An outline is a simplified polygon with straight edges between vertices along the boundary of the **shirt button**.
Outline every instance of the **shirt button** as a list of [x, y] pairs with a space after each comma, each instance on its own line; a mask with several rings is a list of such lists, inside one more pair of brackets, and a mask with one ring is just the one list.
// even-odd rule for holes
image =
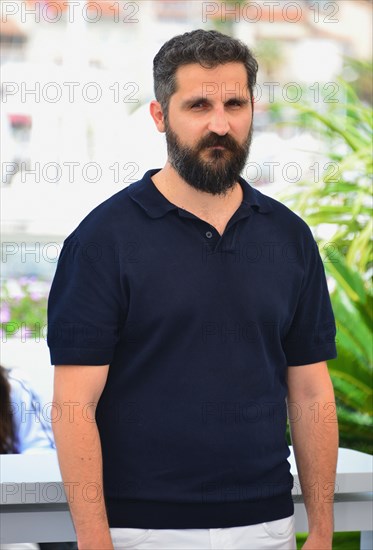
[[211, 231], [207, 231], [206, 233], [206, 237], [210, 239], [213, 235]]

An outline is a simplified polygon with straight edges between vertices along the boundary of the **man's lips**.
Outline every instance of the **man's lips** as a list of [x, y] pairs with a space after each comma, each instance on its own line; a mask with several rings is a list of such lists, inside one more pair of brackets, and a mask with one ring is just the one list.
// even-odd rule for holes
[[200, 153], [212, 151], [225, 151], [230, 152], [232, 151], [230, 147], [225, 145], [217, 144], [213, 145], [210, 145], [204, 146], [200, 149]]
[[229, 150], [231, 149], [223, 145], [212, 145], [210, 146], [205, 147], [205, 149], [209, 150], [213, 149], [220, 150]]

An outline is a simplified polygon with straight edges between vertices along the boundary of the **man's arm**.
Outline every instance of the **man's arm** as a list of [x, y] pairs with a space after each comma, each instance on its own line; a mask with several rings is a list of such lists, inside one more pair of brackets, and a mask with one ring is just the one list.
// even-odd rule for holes
[[97, 366], [60, 365], [55, 367], [54, 386], [54, 395], [53, 399], [58, 411], [62, 411], [61, 418], [53, 423], [53, 430], [55, 438], [61, 472], [77, 536], [79, 550], [103, 549], [113, 550], [113, 545], [111, 540], [103, 493], [101, 444], [95, 418], [95, 412], [96, 406], [106, 382], [109, 365]]
[[334, 393], [326, 362], [322, 362], [302, 366], [288, 367], [288, 407], [291, 436], [301, 486], [308, 517], [309, 529], [309, 535], [303, 549], [328, 550], [332, 549], [333, 525], [333, 499], [338, 447], [338, 428]]

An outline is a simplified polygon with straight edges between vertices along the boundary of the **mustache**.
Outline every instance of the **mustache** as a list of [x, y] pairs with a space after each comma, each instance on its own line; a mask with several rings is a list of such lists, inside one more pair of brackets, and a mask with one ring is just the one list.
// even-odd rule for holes
[[232, 151], [236, 151], [239, 147], [236, 141], [232, 137], [227, 134], [222, 136], [214, 133], [210, 133], [199, 141], [197, 148], [198, 152], [205, 148], [217, 146], [221, 146], [227, 149]]

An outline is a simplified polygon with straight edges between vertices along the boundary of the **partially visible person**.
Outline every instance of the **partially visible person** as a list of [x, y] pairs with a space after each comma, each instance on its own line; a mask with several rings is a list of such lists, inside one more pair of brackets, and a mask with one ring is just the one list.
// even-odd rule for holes
[[[0, 366], [0, 454], [29, 454], [55, 450], [54, 438], [50, 423], [43, 417], [40, 399], [28, 383], [11, 370]], [[38, 544], [30, 543], [0, 544], [0, 550], [73, 550], [77, 548], [76, 543], [69, 542], [42, 543]]]
[[32, 453], [55, 450], [55, 445], [52, 431], [50, 423], [45, 419], [42, 413], [42, 407], [39, 398], [26, 381], [25, 381], [10, 370], [0, 366], [1, 423], [0, 434], [0, 454], [17, 454]]
[[6, 370], [0, 365], [0, 416], [1, 420], [0, 425], [0, 454], [11, 454], [16, 452], [17, 445], [16, 440], [16, 433], [13, 416], [11, 409], [11, 389]]

